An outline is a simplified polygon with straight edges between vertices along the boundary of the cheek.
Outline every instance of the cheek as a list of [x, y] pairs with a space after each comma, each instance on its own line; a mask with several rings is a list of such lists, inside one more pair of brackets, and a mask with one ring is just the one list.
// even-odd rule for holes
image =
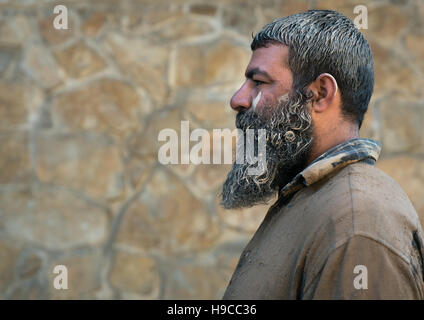
[[257, 112], [264, 112], [264, 111], [277, 105], [278, 101], [279, 100], [274, 97], [270, 96], [270, 95], [263, 91], [260, 91], [256, 97], [252, 100], [252, 111]]
[[262, 94], [261, 90], [258, 95], [253, 99], [252, 103], [252, 107], [253, 111], [255, 111], [258, 104], [261, 99], [262, 95]]

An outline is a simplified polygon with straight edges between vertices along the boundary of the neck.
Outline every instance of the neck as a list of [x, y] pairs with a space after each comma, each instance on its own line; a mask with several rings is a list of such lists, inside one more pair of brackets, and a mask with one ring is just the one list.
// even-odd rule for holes
[[318, 157], [330, 149], [337, 145], [355, 138], [359, 138], [359, 133], [357, 127], [344, 127], [347, 129], [328, 132], [325, 134], [315, 136], [313, 144], [310, 151], [306, 165], [307, 166]]

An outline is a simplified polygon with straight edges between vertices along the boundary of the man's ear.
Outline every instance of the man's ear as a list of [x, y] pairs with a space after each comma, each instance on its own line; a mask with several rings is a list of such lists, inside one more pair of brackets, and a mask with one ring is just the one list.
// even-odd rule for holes
[[312, 92], [314, 96], [313, 101], [313, 107], [316, 112], [321, 112], [334, 103], [337, 95], [338, 87], [337, 83], [335, 79], [331, 74], [327, 73], [323, 73], [318, 76], [308, 87]]

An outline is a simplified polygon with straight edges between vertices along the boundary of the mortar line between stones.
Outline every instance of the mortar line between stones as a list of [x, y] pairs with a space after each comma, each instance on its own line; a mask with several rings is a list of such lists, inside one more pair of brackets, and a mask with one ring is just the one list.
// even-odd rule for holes
[[103, 255], [105, 258], [111, 254], [113, 244], [115, 241], [120, 226], [129, 206], [144, 190], [147, 183], [149, 182], [153, 175], [153, 172], [157, 170], [156, 165], [150, 172], [148, 177], [145, 182], [144, 186], [138, 191], [133, 194], [120, 209], [115, 219], [113, 220], [108, 239], [103, 247]]

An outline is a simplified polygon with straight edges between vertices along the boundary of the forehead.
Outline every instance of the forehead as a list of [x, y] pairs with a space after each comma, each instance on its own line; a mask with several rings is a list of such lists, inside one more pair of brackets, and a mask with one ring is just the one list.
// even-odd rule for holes
[[262, 47], [255, 50], [252, 53], [251, 59], [246, 69], [246, 72], [257, 68], [266, 72], [275, 80], [283, 80], [287, 81], [288, 78], [291, 79], [291, 72], [288, 66], [288, 57], [289, 51], [288, 46], [272, 44], [267, 47]]

